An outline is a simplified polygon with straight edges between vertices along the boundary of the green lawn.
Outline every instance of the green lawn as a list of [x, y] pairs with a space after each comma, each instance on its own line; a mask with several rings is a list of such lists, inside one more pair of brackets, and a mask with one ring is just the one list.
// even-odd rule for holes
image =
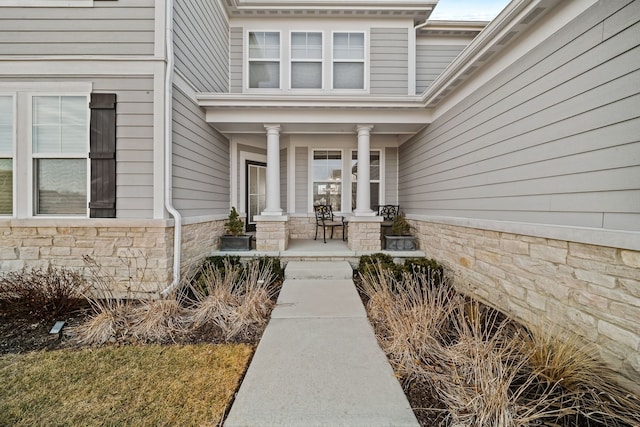
[[176, 346], [128, 346], [32, 353], [21, 355], [12, 354], [0, 356], [0, 425], [23, 426], [48, 425], [63, 426], [120, 426], [125, 425], [148, 426], [186, 426], [217, 425], [229, 404], [254, 350], [248, 345], [198, 345]]

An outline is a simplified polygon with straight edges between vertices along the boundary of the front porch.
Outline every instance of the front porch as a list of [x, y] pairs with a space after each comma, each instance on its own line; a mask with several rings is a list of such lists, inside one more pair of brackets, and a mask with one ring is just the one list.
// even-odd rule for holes
[[261, 251], [257, 250], [245, 251], [213, 251], [210, 256], [239, 256], [242, 258], [252, 258], [265, 256], [276, 257], [280, 258], [282, 264], [285, 265], [290, 261], [312, 260], [323, 261], [339, 261], [346, 260], [355, 268], [358, 263], [359, 257], [365, 255], [370, 255], [374, 253], [384, 253], [391, 256], [395, 259], [418, 258], [424, 258], [425, 254], [422, 250], [408, 251], [358, 251], [349, 249], [347, 243], [339, 239], [327, 240], [326, 244], [320, 239], [316, 240], [304, 239], [290, 239], [287, 249], [275, 251]]

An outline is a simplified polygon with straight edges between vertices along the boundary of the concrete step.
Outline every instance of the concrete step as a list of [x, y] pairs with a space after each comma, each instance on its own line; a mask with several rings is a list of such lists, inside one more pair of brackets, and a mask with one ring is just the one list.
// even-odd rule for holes
[[319, 279], [338, 280], [350, 280], [353, 276], [353, 270], [349, 262], [345, 261], [291, 261], [287, 263], [285, 271], [285, 279], [296, 280], [315, 280]]

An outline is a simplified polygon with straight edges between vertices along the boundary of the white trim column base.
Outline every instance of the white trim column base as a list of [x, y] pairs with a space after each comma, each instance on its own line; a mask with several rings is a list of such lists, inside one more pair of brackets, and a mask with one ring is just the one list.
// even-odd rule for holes
[[289, 217], [286, 215], [275, 216], [277, 215], [262, 215], [253, 217], [256, 223], [256, 250], [261, 251], [283, 251], [288, 248], [289, 234], [289, 228], [288, 223]]

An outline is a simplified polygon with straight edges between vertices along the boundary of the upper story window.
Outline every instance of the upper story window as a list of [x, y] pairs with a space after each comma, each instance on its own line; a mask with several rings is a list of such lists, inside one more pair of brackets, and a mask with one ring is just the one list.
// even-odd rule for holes
[[87, 215], [88, 149], [88, 121], [89, 115], [88, 100], [87, 96], [32, 96], [32, 127], [33, 189], [34, 214], [57, 215]]
[[249, 73], [249, 88], [280, 88], [280, 32], [249, 32], [249, 47], [248, 51]]
[[365, 72], [365, 37], [363, 32], [337, 32], [333, 34], [333, 89], [365, 89], [365, 84], [364, 74]]
[[13, 215], [13, 164], [14, 112], [14, 100], [13, 96], [0, 96], [0, 215]]
[[291, 88], [296, 89], [321, 89], [323, 78], [323, 62], [322, 33], [318, 32], [291, 32]]

